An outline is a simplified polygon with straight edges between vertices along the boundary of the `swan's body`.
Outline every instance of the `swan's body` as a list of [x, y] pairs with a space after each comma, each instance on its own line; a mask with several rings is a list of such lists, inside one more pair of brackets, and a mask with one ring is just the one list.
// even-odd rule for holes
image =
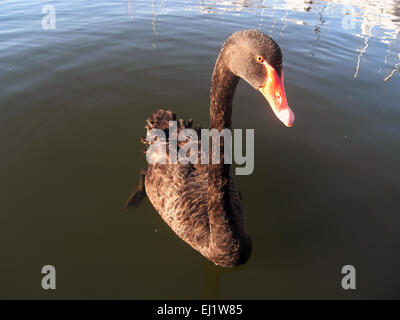
[[[212, 191], [209, 198], [209, 166], [202, 164], [157, 164], [149, 165], [145, 177], [145, 187], [148, 198], [163, 219], [177, 235], [208, 259], [218, 265], [227, 266], [237, 265], [246, 261], [251, 251], [251, 242], [245, 231], [245, 218], [241, 204], [239, 192], [230, 176], [229, 179], [229, 190], [227, 194], [229, 196], [230, 212], [229, 217], [218, 216], [211, 222], [208, 205], [219, 206], [223, 201], [218, 190]], [[159, 110], [147, 122], [147, 129], [157, 128], [165, 130], [169, 120], [176, 120], [175, 115], [170, 111]], [[210, 233], [214, 228], [222, 229], [218, 232]], [[178, 132], [183, 128], [178, 125]]]
[[[216, 265], [227, 267], [237, 266], [247, 261], [252, 249], [251, 241], [246, 231], [244, 214], [239, 193], [229, 172], [229, 164], [158, 164], [150, 165], [144, 175], [145, 191], [149, 199], [162, 218], [179, 237]], [[210, 127], [220, 130], [231, 127], [232, 102], [237, 83], [241, 77], [265, 95], [278, 117], [290, 127], [294, 119], [287, 106], [283, 88], [278, 94], [279, 83], [282, 73], [281, 63], [282, 59], [279, 47], [270, 37], [256, 30], [236, 32], [227, 40], [222, 48], [213, 71], [210, 107]], [[176, 120], [175, 114], [170, 111], [159, 110], [147, 120], [146, 130], [157, 128], [167, 132], [168, 121]], [[140, 189], [128, 199], [127, 205], [137, 205], [143, 196], [144, 188]], [[277, 102], [270, 100], [269, 86], [277, 86], [272, 95], [280, 95], [279, 105], [274, 107]], [[178, 132], [185, 128], [184, 121], [179, 120]], [[223, 141], [221, 141], [220, 156], [223, 160]]]

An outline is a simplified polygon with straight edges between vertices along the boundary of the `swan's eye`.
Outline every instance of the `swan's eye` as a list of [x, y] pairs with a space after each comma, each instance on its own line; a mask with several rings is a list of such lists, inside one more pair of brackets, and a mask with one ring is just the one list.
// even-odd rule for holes
[[259, 63], [263, 63], [264, 62], [264, 58], [261, 56], [256, 56], [256, 61]]

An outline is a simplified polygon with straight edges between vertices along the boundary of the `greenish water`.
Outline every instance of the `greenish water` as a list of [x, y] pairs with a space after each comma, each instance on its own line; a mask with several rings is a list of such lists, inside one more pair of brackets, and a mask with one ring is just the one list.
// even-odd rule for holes
[[[233, 299], [308, 298], [400, 298], [400, 206], [399, 202], [400, 138], [400, 73], [395, 71], [400, 62], [400, 2], [394, 1], [319, 1], [72, 1], [1, 1], [0, 6], [0, 79], [1, 137], [0, 298], [62, 298], [193, 299], [210, 298]], [[233, 122], [234, 128], [255, 128], [255, 170], [252, 175], [237, 177], [254, 246], [253, 255], [247, 264], [232, 270], [217, 269], [174, 235], [146, 200], [138, 210], [122, 211], [122, 205], [137, 183], [139, 170], [146, 166], [140, 138], [144, 133], [144, 120], [160, 107], [173, 109], [180, 117], [191, 118], [206, 127], [207, 123], [211, 72], [222, 42], [236, 30], [258, 28], [270, 34], [280, 45], [284, 55], [285, 85], [288, 101], [296, 115], [295, 127], [287, 129], [276, 119], [262, 96], [244, 83], [240, 84], [234, 101]], [[41, 288], [41, 267], [46, 264], [55, 265], [57, 272], [57, 290], [48, 292]], [[357, 272], [357, 291], [344, 291], [341, 287], [341, 267], [348, 264], [355, 265]], [[43, 4], [55, 5], [56, 30], [42, 29]]]

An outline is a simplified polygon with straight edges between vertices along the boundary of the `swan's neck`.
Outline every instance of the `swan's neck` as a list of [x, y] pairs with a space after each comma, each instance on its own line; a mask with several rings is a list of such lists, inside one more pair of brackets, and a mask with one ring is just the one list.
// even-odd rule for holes
[[[229, 251], [231, 249], [226, 247], [233, 246], [240, 233], [236, 225], [233, 210], [230, 199], [229, 190], [229, 164], [223, 164], [224, 146], [223, 139], [221, 139], [220, 150], [220, 154], [221, 164], [211, 164], [211, 151], [210, 154], [210, 164], [208, 167], [208, 213], [209, 217], [211, 241], [215, 245], [220, 249]], [[235, 91], [239, 78], [227, 69], [220, 56], [215, 66], [212, 78], [212, 87], [210, 97], [210, 129], [217, 129], [220, 131], [226, 128], [230, 129], [231, 125], [232, 103]], [[210, 137], [210, 150], [212, 150], [211, 146], [212, 140]]]
[[215, 129], [222, 130], [226, 128], [231, 128], [232, 103], [237, 84], [240, 78], [235, 75], [228, 69], [223, 61], [223, 55], [221, 54], [218, 59], [215, 66], [212, 77], [212, 83], [210, 95], [210, 129], [217, 128]]

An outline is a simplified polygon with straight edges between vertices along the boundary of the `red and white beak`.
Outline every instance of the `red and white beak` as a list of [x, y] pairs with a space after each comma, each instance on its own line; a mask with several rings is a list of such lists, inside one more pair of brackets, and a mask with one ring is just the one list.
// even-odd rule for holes
[[265, 65], [267, 78], [264, 86], [260, 87], [259, 90], [264, 96], [267, 100], [278, 119], [282, 121], [287, 127], [291, 127], [293, 125], [295, 118], [294, 114], [290, 108], [287, 103], [285, 91], [283, 81], [283, 70], [282, 73], [282, 79], [278, 74], [274, 68], [265, 61], [263, 63], [264, 67]]

